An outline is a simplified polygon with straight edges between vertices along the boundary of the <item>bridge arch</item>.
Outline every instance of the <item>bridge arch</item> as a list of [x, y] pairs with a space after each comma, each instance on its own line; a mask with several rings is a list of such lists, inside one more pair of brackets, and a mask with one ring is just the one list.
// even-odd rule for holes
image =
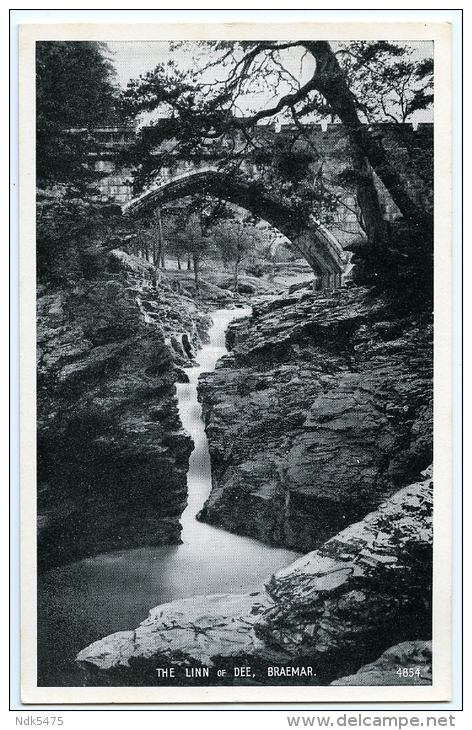
[[124, 215], [136, 216], [153, 208], [178, 199], [202, 192], [235, 204], [250, 211], [279, 230], [308, 262], [317, 276], [317, 288], [329, 288], [342, 286], [345, 279], [352, 269], [351, 252], [345, 251], [339, 242], [328, 229], [312, 217], [302, 225], [292, 209], [282, 202], [263, 191], [258, 183], [219, 171], [213, 168], [206, 168], [170, 177], [165, 180], [157, 180], [153, 186], [142, 194], [125, 204], [122, 209]]

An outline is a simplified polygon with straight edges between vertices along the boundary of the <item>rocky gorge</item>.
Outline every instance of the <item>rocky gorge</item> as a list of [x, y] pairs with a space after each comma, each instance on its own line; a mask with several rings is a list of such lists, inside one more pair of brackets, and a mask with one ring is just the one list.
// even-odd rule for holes
[[400, 487], [416, 479], [432, 460], [432, 325], [428, 316], [400, 314], [380, 298], [373, 298], [367, 289], [358, 287], [317, 294], [305, 289], [253, 305], [253, 318], [231, 324], [227, 336], [230, 353], [220, 361], [215, 371], [201, 377], [200, 390], [212, 462], [213, 490], [199, 518], [229, 530], [302, 551], [314, 549], [339, 530], [362, 517]]
[[[409, 312], [361, 287], [314, 293], [306, 288], [253, 303], [253, 317], [231, 324], [226, 339], [231, 352], [219, 362], [215, 371], [201, 377], [199, 389], [212, 463], [212, 491], [198, 519], [273, 544], [309, 553], [278, 572], [251, 594], [225, 594], [191, 597], [155, 607], [137, 629], [115, 633], [87, 647], [77, 657], [85, 672], [84, 684], [169, 684], [156, 678], [156, 667], [226, 669], [225, 682], [206, 674], [200, 683], [265, 684], [272, 665], [282, 670], [269, 684], [431, 684], [432, 471], [432, 324], [427, 314]], [[413, 678], [394, 675], [403, 658], [409, 657], [419, 671]], [[242, 663], [250, 664], [254, 674], [246, 679], [235, 678], [232, 668]], [[310, 680], [296, 673], [288, 680], [282, 668], [312, 667]]]
[[185, 290], [178, 292], [164, 279], [156, 289], [154, 267], [121, 251], [113, 251], [109, 256], [104, 278], [53, 291], [40, 287], [37, 300], [38, 532], [38, 569], [43, 570], [113, 549], [145, 545], [175, 544], [180, 541], [180, 516], [186, 504], [186, 474], [192, 442], [179, 423], [174, 383], [187, 377], [182, 366], [192, 363], [209, 326], [209, 317]]

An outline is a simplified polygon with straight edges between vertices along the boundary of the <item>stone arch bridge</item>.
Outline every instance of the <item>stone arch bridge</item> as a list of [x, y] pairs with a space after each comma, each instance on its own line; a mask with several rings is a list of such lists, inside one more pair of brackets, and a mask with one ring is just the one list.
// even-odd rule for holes
[[153, 186], [142, 194], [126, 203], [122, 208], [124, 215], [133, 217], [169, 202], [189, 196], [204, 193], [235, 204], [246, 209], [278, 229], [307, 261], [315, 273], [317, 288], [336, 288], [342, 286], [352, 270], [351, 252], [345, 251], [339, 242], [329, 230], [311, 216], [308, 221], [301, 223], [293, 210], [281, 201], [264, 192], [258, 183], [208, 167], [173, 176], [169, 175], [161, 179], [157, 179]]

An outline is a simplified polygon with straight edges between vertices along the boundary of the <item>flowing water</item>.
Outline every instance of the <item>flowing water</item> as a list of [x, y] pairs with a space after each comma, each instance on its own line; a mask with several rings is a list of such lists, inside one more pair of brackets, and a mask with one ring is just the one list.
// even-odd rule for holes
[[188, 477], [188, 504], [181, 518], [183, 544], [174, 546], [149, 547], [111, 552], [51, 570], [40, 578], [38, 586], [38, 686], [81, 686], [83, 674], [73, 661], [78, 651], [97, 639], [114, 632], [134, 628], [147, 617], [149, 609], [157, 605], [193, 595], [217, 593], [243, 593], [259, 587], [273, 572], [295, 560], [300, 554], [284, 549], [270, 547], [252, 539], [235, 535], [197, 521], [195, 517], [210, 493], [211, 485], [210, 457], [197, 394], [197, 382], [200, 374], [214, 369], [217, 360], [225, 353], [225, 332], [230, 320], [250, 314], [250, 309], [218, 310], [212, 314], [214, 324], [210, 331], [210, 340], [198, 354], [199, 366], [187, 370], [190, 382], [176, 385], [180, 417], [184, 427], [191, 435], [195, 446], [190, 458]]

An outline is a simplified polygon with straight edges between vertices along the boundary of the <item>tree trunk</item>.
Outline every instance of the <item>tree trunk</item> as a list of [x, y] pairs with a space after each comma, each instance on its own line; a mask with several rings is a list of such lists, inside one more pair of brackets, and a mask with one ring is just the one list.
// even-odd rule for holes
[[196, 287], [197, 295], [201, 294], [200, 293], [200, 289], [199, 268], [199, 258], [197, 254], [194, 254], [193, 257], [194, 272], [194, 276]]
[[154, 250], [154, 264], [163, 268], [165, 268], [164, 241], [162, 225], [161, 210], [159, 206], [156, 211], [157, 219], [157, 235], [158, 245], [157, 250], [158, 251]]
[[239, 282], [239, 260], [236, 260], [235, 265], [235, 284], [234, 288], [235, 292], [238, 292]]
[[372, 169], [364, 156], [363, 156], [358, 147], [353, 148], [352, 163], [356, 174], [357, 190], [357, 200], [362, 216], [362, 224], [369, 243], [372, 247], [380, 250], [385, 249], [388, 245], [389, 240], [388, 229], [386, 222], [383, 217], [383, 214], [374, 183]]
[[[426, 214], [413, 201], [408, 194], [404, 181], [391, 165], [381, 144], [372, 136], [361, 122], [358, 116], [354, 97], [348, 87], [342, 70], [339, 65], [335, 55], [327, 41], [307, 41], [302, 44], [314, 57], [316, 61], [316, 67], [312, 82], [312, 88], [320, 92], [340, 119], [347, 131], [353, 144], [358, 150], [357, 154], [366, 156], [372, 168], [385, 186], [397, 206], [406, 220], [422, 225], [432, 231], [432, 217]], [[368, 192], [368, 197], [360, 196], [369, 202], [364, 215], [366, 223], [371, 212], [372, 195]]]
[[157, 228], [157, 236], [153, 236], [153, 263], [155, 267], [158, 266], [160, 253], [160, 245], [159, 228]]
[[143, 248], [144, 258], [148, 263], [149, 260], [149, 252], [148, 248], [147, 239], [145, 239], [143, 244]]

